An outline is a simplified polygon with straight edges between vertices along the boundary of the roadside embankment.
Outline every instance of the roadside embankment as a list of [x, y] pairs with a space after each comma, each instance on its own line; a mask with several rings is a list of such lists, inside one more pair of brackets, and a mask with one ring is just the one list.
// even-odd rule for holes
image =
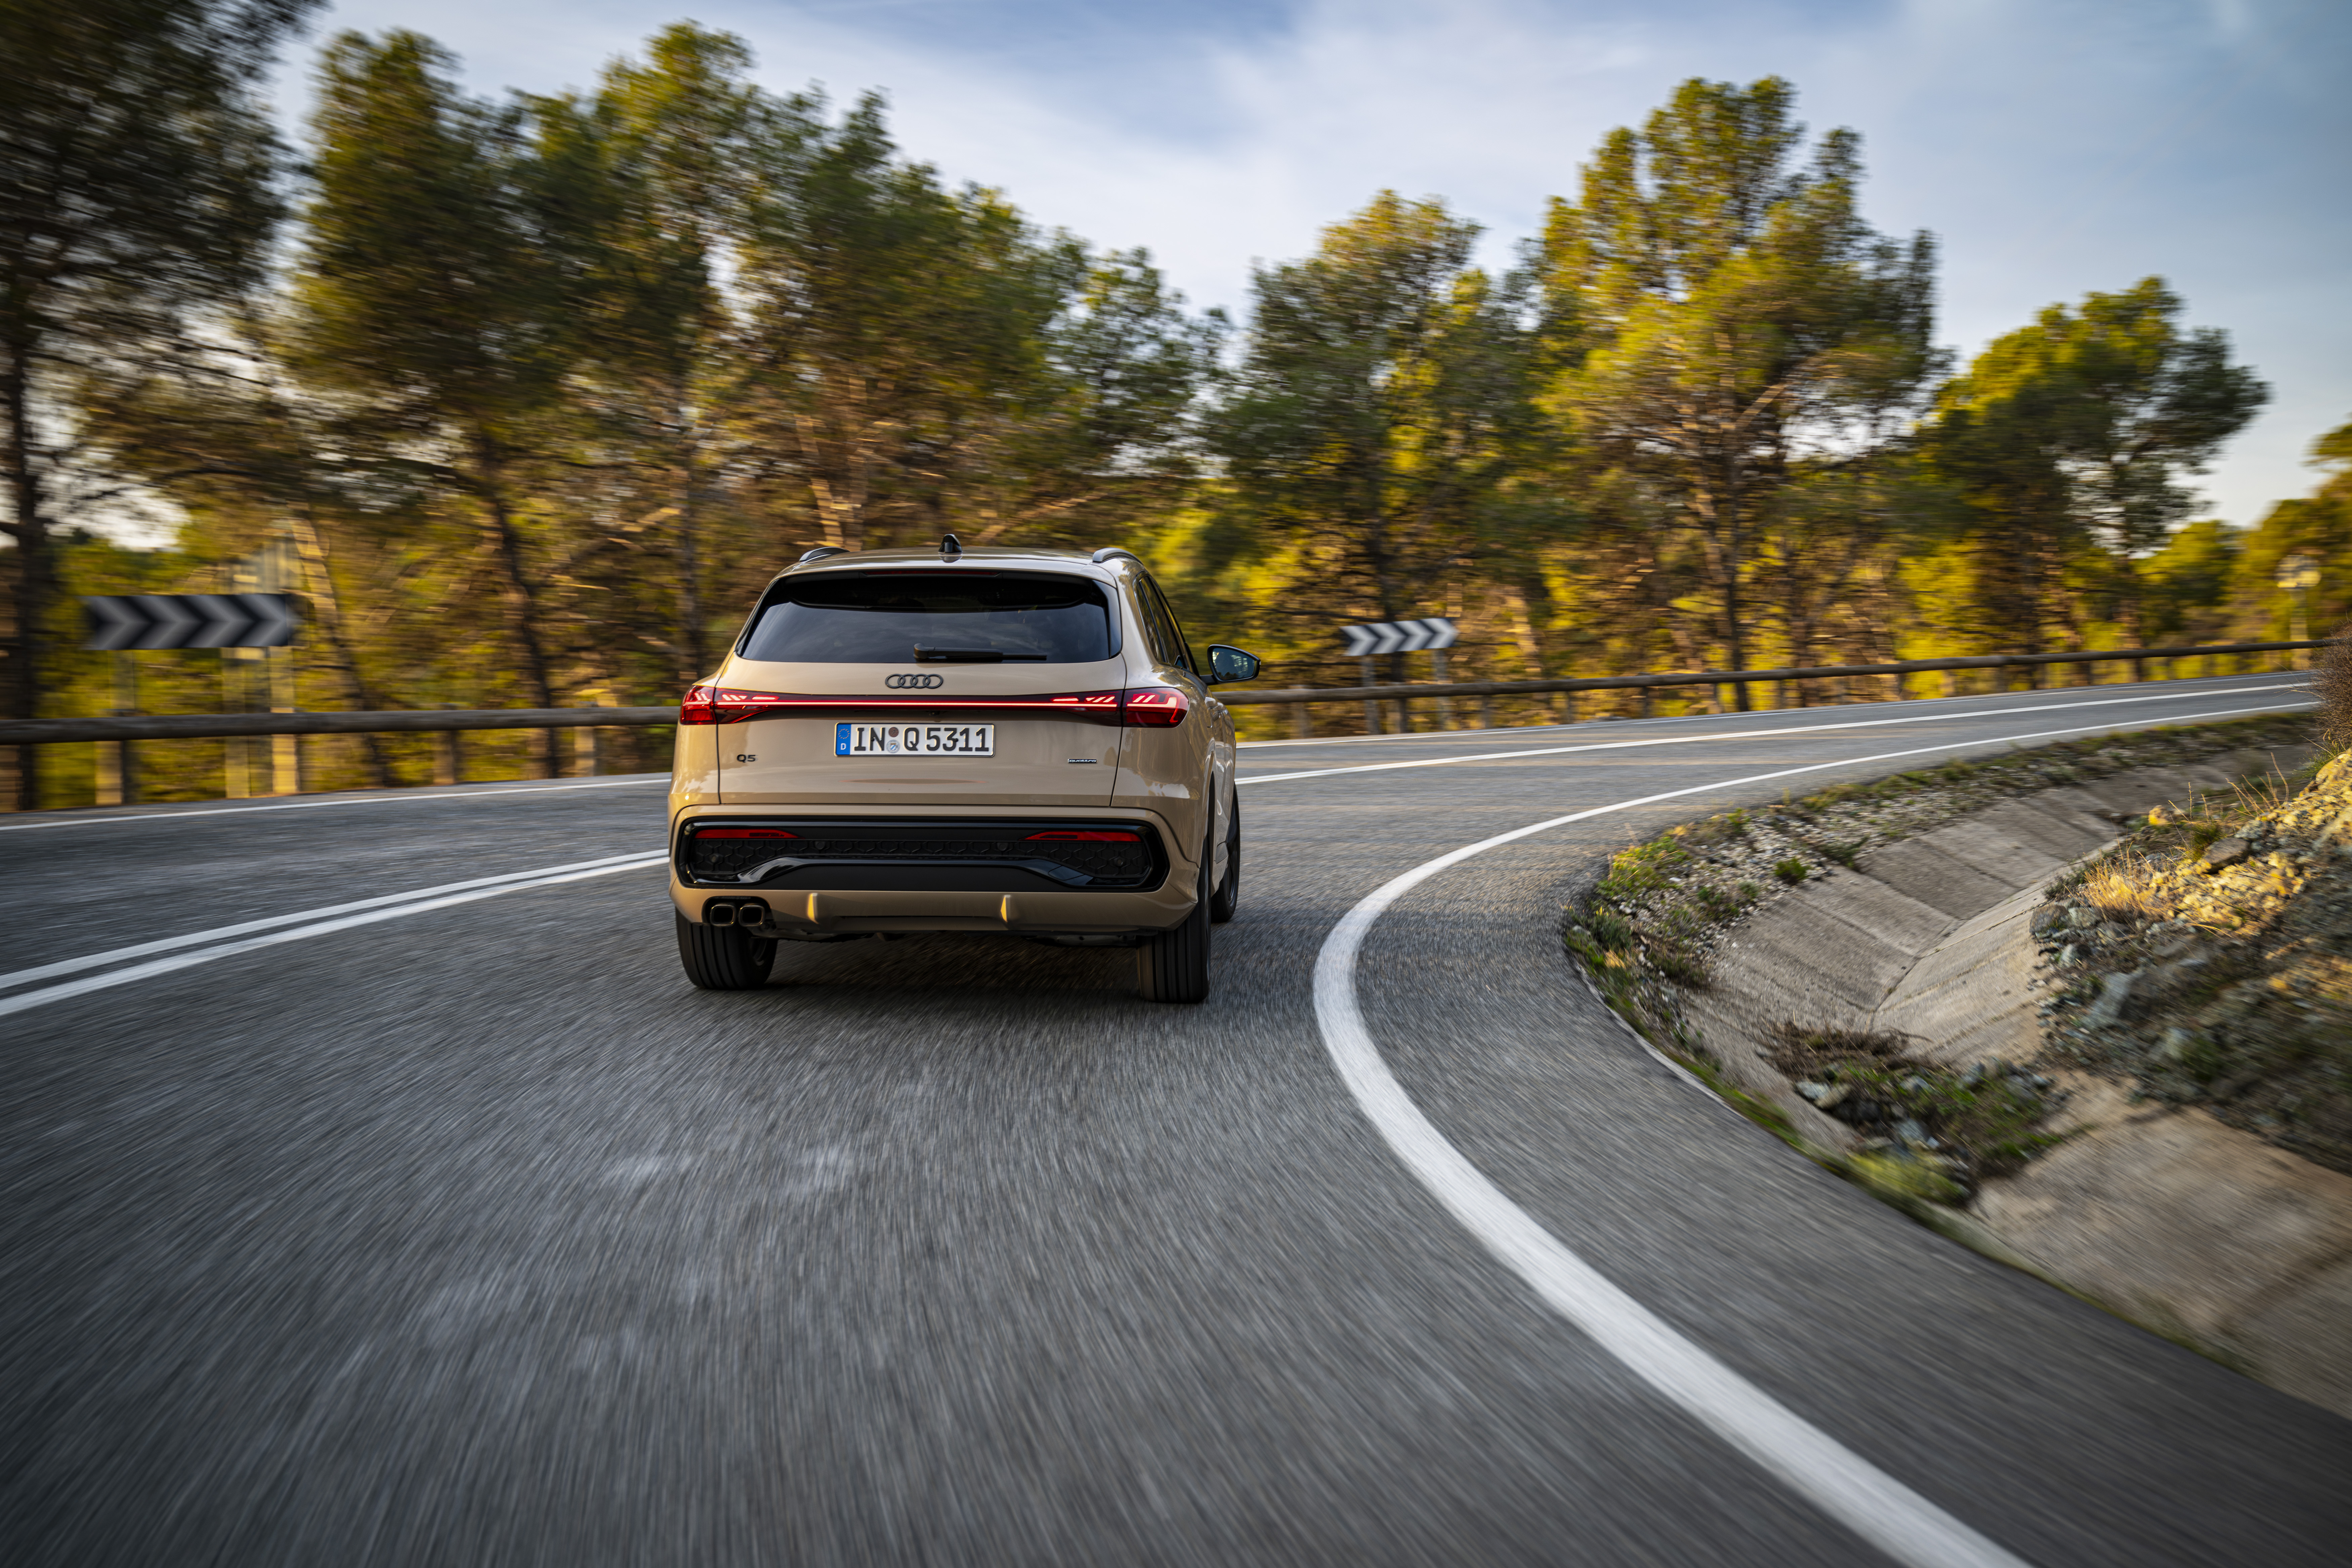
[[2352, 895], [2352, 763], [2299, 795], [2284, 781], [2310, 757], [2307, 721], [2264, 721], [2049, 748], [1986, 764], [1917, 773], [1691, 825], [1620, 855], [1567, 925], [1567, 940], [1613, 1005], [1753, 1118], [1929, 1225], [2299, 1395], [2352, 1415], [2352, 1175], [2333, 1168], [2338, 1097], [2352, 1089], [2352, 1050], [2341, 1029]]

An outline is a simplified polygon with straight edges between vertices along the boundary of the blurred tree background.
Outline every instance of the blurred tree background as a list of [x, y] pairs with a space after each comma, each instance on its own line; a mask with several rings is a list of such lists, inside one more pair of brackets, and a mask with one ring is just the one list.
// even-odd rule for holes
[[[2319, 440], [2320, 484], [2250, 530], [2192, 518], [2189, 481], [2261, 407], [2265, 388], [2158, 278], [2053, 306], [1958, 367], [1934, 345], [1935, 245], [1866, 225], [1857, 135], [1808, 136], [1788, 82], [1685, 82], [1644, 123], [1605, 137], [1507, 270], [1475, 264], [1478, 230], [1437, 200], [1380, 193], [1304, 258], [1258, 268], [1245, 321], [1189, 310], [1142, 251], [1099, 250], [901, 153], [881, 101], [766, 92], [741, 40], [681, 22], [576, 93], [479, 100], [460, 89], [447, 53], [416, 34], [338, 35], [320, 48], [307, 146], [280, 146], [254, 94], [315, 0], [0, 0], [0, 466], [6, 484], [7, 715], [99, 713], [121, 701], [107, 656], [83, 653], [74, 595], [250, 587], [266, 552], [306, 609], [292, 699], [309, 709], [662, 704], [716, 663], [761, 583], [805, 549], [927, 543], [1125, 544], [1150, 560], [1195, 633], [1258, 647], [1280, 684], [1348, 684], [1337, 624], [1446, 613], [1463, 625], [1454, 679], [1806, 664], [2289, 636], [2295, 609], [2281, 563], [2315, 563], [2306, 622], [2323, 632], [2352, 615], [2352, 425]], [[140, 655], [143, 710], [205, 711], [251, 700], [230, 661], [190, 652]], [[309, 744], [314, 787], [432, 778], [426, 737], [347, 737]], [[91, 747], [19, 748], [11, 797], [21, 805], [88, 803]], [[581, 766], [569, 740], [541, 731], [469, 742], [468, 776], [545, 775]], [[150, 798], [220, 794], [228, 749], [192, 742], [146, 748]], [[1629, 710], [1638, 698], [1499, 700], [1497, 721]], [[660, 765], [664, 733], [610, 731], [622, 765]], [[1848, 695], [1802, 682], [1752, 700], [1805, 704]], [[1426, 678], [1426, 658], [1395, 658], [1384, 677]]]

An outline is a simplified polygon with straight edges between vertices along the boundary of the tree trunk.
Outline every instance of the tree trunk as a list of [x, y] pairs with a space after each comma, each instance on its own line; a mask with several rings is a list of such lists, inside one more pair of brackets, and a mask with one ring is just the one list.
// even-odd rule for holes
[[[49, 546], [32, 429], [28, 359], [24, 343], [11, 343], [5, 372], [0, 374], [0, 397], [6, 403], [6, 454], [15, 518], [10, 532], [16, 545], [15, 634], [10, 650], [6, 708], [11, 719], [30, 720], [39, 717], [42, 669], [47, 650], [43, 635], [51, 594]], [[16, 805], [21, 811], [39, 808], [38, 746], [22, 745], [15, 748]]]
[[706, 665], [706, 636], [700, 590], [698, 465], [690, 416], [681, 415], [682, 427], [688, 430], [683, 451], [683, 482], [681, 488], [678, 525], [680, 647], [684, 649], [689, 668], [681, 679], [685, 683], [699, 679], [709, 672]]
[[[1549, 675], [1527, 594], [1521, 584], [1510, 584], [1505, 589], [1505, 596], [1511, 614], [1514, 640], [1518, 646], [1524, 668], [1523, 679], [1543, 679]], [[1549, 697], [1539, 696], [1535, 700], [1546, 708], [1557, 708]]]
[[[320, 631], [325, 637], [348, 704], [357, 710], [379, 710], [391, 706], [366, 683], [346, 628], [331, 574], [331, 564], [324, 540], [306, 509], [293, 519], [299, 558]], [[371, 732], [359, 735], [364, 771], [373, 788], [389, 788], [394, 782], [381, 735]]]
[[[1744, 542], [1740, 518], [1738, 460], [1735, 457], [1728, 479], [1729, 514], [1722, 568], [1727, 658], [1730, 668], [1736, 671], [1746, 668], [1746, 638], [1739, 601], [1739, 578]], [[1749, 682], [1734, 682], [1734, 697], [1738, 711], [1746, 712], [1753, 710]]]
[[[523, 660], [523, 674], [531, 707], [555, 707], [551, 675], [541, 638], [537, 599], [523, 563], [520, 537], [493, 460], [485, 461], [489, 479], [484, 487], [483, 502], [504, 576], [510, 626]], [[529, 755], [533, 777], [560, 777], [555, 731], [540, 729], [530, 731]]]

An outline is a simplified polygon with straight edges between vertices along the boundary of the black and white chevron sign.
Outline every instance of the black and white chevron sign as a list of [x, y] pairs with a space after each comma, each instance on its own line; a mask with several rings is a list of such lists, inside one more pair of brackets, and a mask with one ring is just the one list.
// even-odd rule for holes
[[84, 596], [81, 600], [89, 626], [84, 649], [107, 650], [280, 647], [293, 641], [297, 622], [291, 596], [280, 594], [240, 593], [216, 595]]
[[1347, 643], [1348, 657], [1381, 656], [1397, 652], [1438, 651], [1452, 647], [1459, 636], [1454, 622], [1442, 616], [1423, 619], [1345, 626], [1339, 629]]

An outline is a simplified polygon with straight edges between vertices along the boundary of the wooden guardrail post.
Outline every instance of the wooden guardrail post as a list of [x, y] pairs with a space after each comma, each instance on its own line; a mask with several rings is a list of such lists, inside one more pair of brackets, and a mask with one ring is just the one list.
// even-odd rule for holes
[[[96, 749], [96, 803], [102, 805], [139, 805], [140, 795], [136, 742], [127, 738], [110, 742], [101, 741]], [[127, 718], [138, 711], [138, 680], [135, 656], [128, 649], [116, 649], [112, 657], [115, 690], [114, 714]]]
[[434, 781], [436, 785], [454, 785], [463, 782], [462, 731], [448, 729], [436, 732], [434, 750]]
[[[305, 784], [301, 733], [296, 731], [274, 733], [271, 747], [271, 794], [279, 795], [301, 794]], [[291, 714], [297, 710], [296, 673], [291, 647], [267, 649], [272, 713]]]

